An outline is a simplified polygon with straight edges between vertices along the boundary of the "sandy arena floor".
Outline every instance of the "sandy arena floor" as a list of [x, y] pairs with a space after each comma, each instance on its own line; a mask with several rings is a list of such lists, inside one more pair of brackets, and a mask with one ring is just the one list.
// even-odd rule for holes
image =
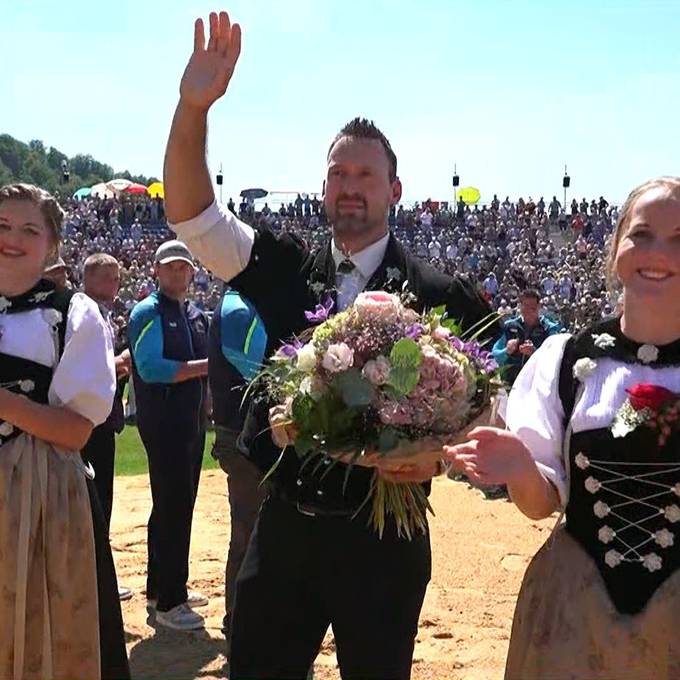
[[[533, 522], [521, 516], [512, 505], [504, 501], [486, 501], [478, 490], [441, 478], [433, 484], [432, 504], [438, 516], [431, 518], [433, 558], [433, 573], [421, 617], [414, 659], [412, 680], [494, 680], [502, 677], [514, 605], [523, 573], [528, 561], [549, 534], [553, 520]], [[201, 610], [208, 620], [205, 632], [194, 634], [176, 633], [147, 626], [144, 593], [146, 559], [146, 524], [151, 503], [147, 476], [117, 478], [111, 539], [120, 583], [135, 590], [133, 600], [122, 604], [129, 652], [134, 680], [157, 679], [226, 678], [225, 642], [219, 631], [223, 612], [224, 573], [229, 523], [225, 476], [221, 471], [210, 471], [202, 477], [194, 520], [190, 586], [212, 598], [209, 606]], [[332, 637], [328, 635], [315, 665], [315, 679], [338, 680]]]

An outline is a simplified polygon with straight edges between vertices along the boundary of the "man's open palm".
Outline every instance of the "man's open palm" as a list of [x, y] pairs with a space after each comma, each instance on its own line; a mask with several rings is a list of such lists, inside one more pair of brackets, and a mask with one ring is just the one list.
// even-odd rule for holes
[[206, 47], [203, 19], [198, 18], [195, 23], [194, 42], [194, 50], [183, 75], [180, 87], [180, 94], [183, 101], [190, 105], [207, 111], [214, 102], [224, 94], [232, 76], [241, 51], [241, 30], [238, 24], [231, 25], [228, 14], [224, 11], [219, 14], [212, 12], [209, 17], [210, 29], [210, 36]]

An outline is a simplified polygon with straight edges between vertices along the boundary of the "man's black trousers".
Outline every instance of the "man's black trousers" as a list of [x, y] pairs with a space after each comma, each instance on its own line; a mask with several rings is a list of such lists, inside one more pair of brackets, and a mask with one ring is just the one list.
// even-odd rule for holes
[[186, 602], [191, 531], [194, 506], [198, 489], [205, 441], [205, 430], [200, 431], [189, 438], [172, 429], [171, 423], [167, 428], [145, 427], [144, 420], [139, 421], [139, 431], [147, 453], [153, 505], [148, 524], [148, 546], [147, 599], [157, 599], [157, 609], [164, 612]]
[[305, 679], [313, 663], [329, 625], [333, 628], [342, 680], [405, 680], [409, 678], [419, 616], [431, 571], [430, 535], [419, 534], [411, 541], [398, 537], [394, 526], [389, 523], [381, 540], [366, 523], [366, 512], [354, 519], [304, 515], [296, 506], [271, 495], [262, 506], [238, 579], [232, 625], [230, 664], [230, 680]]

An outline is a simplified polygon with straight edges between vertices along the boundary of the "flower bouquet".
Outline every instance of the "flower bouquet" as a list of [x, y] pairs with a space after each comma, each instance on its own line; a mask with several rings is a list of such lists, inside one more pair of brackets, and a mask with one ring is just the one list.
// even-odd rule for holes
[[[455, 321], [446, 318], [443, 306], [419, 315], [398, 296], [380, 291], [361, 293], [351, 307], [330, 317], [331, 303], [320, 305], [306, 317], [319, 325], [297, 340], [280, 348], [258, 380], [266, 383], [265, 387], [295, 433], [294, 448], [305, 464], [315, 459], [320, 470], [324, 463], [348, 462], [345, 483], [353, 465], [374, 466], [376, 459], [417, 459], [425, 450], [437, 452], [488, 406], [496, 384], [497, 365], [476, 339], [463, 340]], [[372, 502], [369, 522], [382, 537], [387, 514], [394, 516], [399, 534], [411, 538], [416, 531], [426, 531], [426, 512], [432, 510], [421, 483], [391, 483], [381, 478], [375, 470], [369, 494], [362, 505]], [[476, 337], [495, 321], [495, 316], [478, 323]]]

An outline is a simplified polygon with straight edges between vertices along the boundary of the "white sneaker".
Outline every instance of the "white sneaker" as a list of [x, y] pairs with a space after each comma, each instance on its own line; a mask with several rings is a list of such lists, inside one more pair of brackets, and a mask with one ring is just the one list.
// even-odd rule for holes
[[209, 600], [206, 596], [201, 593], [197, 591], [189, 590], [187, 594], [187, 603], [191, 608], [206, 606], [209, 604]]
[[[191, 608], [206, 606], [209, 604], [209, 599], [199, 592], [190, 590], [187, 593], [187, 599], [186, 604]], [[157, 606], [157, 599], [147, 599], [146, 606], [148, 611], [155, 611]]]
[[194, 612], [185, 602], [173, 608], [167, 612], [156, 611], [156, 624], [180, 631], [187, 631], [196, 630], [204, 628], [205, 621], [203, 617]]
[[118, 589], [119, 600], [122, 601], [130, 600], [133, 595], [132, 590], [126, 587], [119, 586]]

